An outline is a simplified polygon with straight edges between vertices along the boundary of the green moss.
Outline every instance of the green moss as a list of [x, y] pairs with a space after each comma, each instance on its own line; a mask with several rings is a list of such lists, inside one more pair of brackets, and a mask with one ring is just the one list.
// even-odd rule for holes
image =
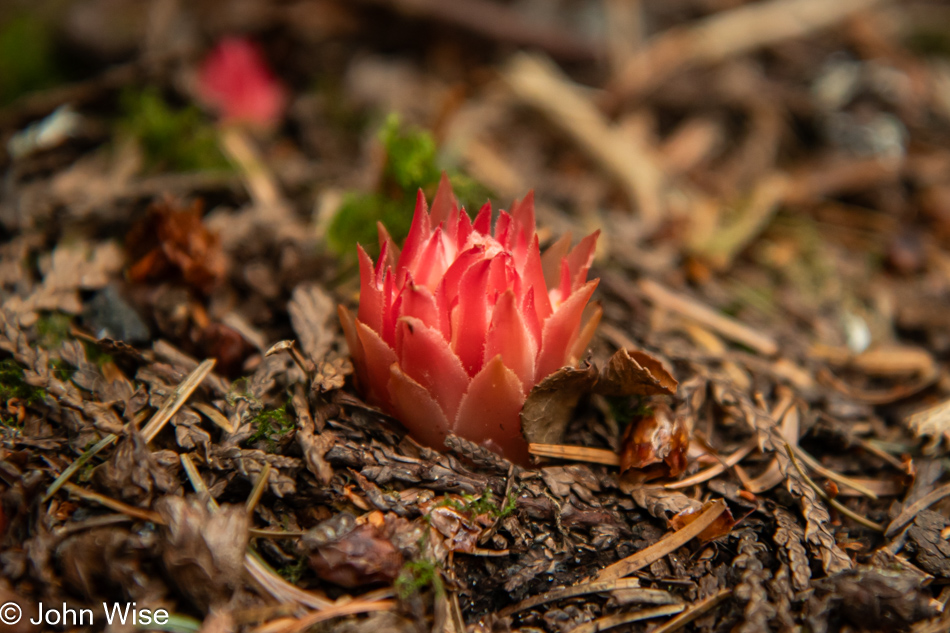
[[71, 329], [72, 317], [66, 314], [59, 312], [49, 312], [41, 315], [37, 321], [36, 328], [38, 337], [37, 341], [37, 345], [42, 348], [48, 350], [58, 349], [63, 342], [72, 338]]
[[17, 400], [26, 405], [33, 405], [42, 402], [46, 394], [45, 390], [28, 384], [25, 380], [24, 371], [13, 359], [0, 360], [0, 403], [5, 404], [12, 400]]
[[[384, 150], [387, 159], [379, 191], [365, 193], [348, 192], [328, 229], [328, 243], [333, 250], [340, 254], [352, 254], [358, 242], [370, 253], [375, 256], [378, 252], [376, 223], [381, 221], [397, 243], [401, 243], [409, 232], [418, 189], [422, 189], [430, 201], [436, 190], [442, 171], [438, 164], [436, 145], [431, 133], [421, 130], [402, 126], [397, 115], [389, 115], [377, 137]], [[451, 171], [449, 175], [458, 202], [471, 213], [487, 201], [490, 193], [483, 185], [461, 173]]]
[[230, 170], [230, 165], [219, 148], [216, 131], [200, 110], [193, 106], [176, 109], [168, 104], [156, 88], [147, 88], [141, 91], [127, 90], [121, 97], [122, 118], [119, 123], [120, 131], [137, 139], [141, 144], [149, 168], [177, 171]]
[[506, 498], [504, 503], [501, 507], [495, 502], [493, 492], [489, 487], [480, 495], [471, 495], [465, 494], [461, 495], [463, 502], [451, 497], [445, 497], [436, 505], [446, 507], [451, 507], [460, 512], [475, 516], [487, 514], [497, 518], [503, 518], [509, 515], [514, 510], [517, 499], [517, 491], [512, 491]]
[[308, 567], [306, 559], [302, 558], [296, 561], [295, 563], [286, 565], [278, 569], [277, 573], [286, 580], [292, 584], [296, 585], [306, 571]]
[[404, 600], [425, 590], [431, 586], [440, 594], [443, 589], [442, 582], [439, 575], [438, 566], [435, 562], [425, 558], [415, 559], [404, 564], [399, 575], [396, 579], [394, 585], [399, 597]]
[[48, 363], [48, 365], [54, 377], [59, 380], [65, 382], [70, 380], [75, 372], [74, 368], [60, 358], [51, 358]]
[[253, 444], [259, 441], [265, 442], [269, 452], [275, 451], [279, 439], [293, 428], [294, 423], [286, 411], [287, 403], [277, 408], [266, 409], [251, 419], [249, 423], [256, 428], [254, 434], [248, 438], [248, 443]]
[[54, 58], [54, 48], [49, 26], [35, 16], [27, 14], [15, 16], [0, 26], [0, 105], [5, 105], [26, 93], [48, 87], [60, 81]]

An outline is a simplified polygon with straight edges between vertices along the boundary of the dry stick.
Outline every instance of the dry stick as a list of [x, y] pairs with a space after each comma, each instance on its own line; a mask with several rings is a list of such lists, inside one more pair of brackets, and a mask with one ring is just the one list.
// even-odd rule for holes
[[519, 99], [539, 110], [571, 136], [585, 150], [619, 181], [631, 203], [639, 212], [647, 228], [655, 227], [662, 219], [663, 209], [661, 192], [663, 184], [663, 175], [649, 149], [640, 145], [611, 125], [593, 103], [548, 60], [540, 56], [521, 53], [515, 56], [502, 70], [502, 75], [509, 87]]
[[616, 452], [605, 449], [598, 449], [578, 446], [551, 444], [529, 443], [529, 453], [537, 456], [601, 464], [612, 466], [619, 466], [620, 459]]
[[253, 516], [256, 507], [262, 496], [268, 482], [272, 467], [269, 462], [265, 462], [258, 478], [246, 502], [246, 509], [249, 516]]
[[[244, 566], [249, 575], [255, 580], [262, 589], [279, 601], [286, 602], [295, 602], [308, 607], [319, 609], [329, 606], [332, 602], [320, 596], [302, 590], [284, 580], [266, 565], [253, 550], [249, 548], [244, 557]], [[195, 467], [189, 455], [181, 454], [180, 459], [194, 490], [203, 496], [207, 496], [209, 509], [215, 511], [219, 507], [215, 499], [211, 497], [206, 485]], [[256, 530], [251, 529], [250, 533], [254, 534]]]
[[141, 433], [146, 443], [150, 443], [170, 419], [180, 408], [211, 371], [215, 364], [215, 359], [208, 359], [203, 362], [176, 387], [160, 408], [143, 428]]
[[847, 516], [858, 523], [876, 531], [885, 532], [885, 527], [851, 510], [830, 496], [811, 479], [807, 475], [802, 468], [791, 446], [786, 442], [785, 447], [793, 466], [802, 478], [817, 494], [841, 513]]
[[714, 63], [779, 41], [803, 36], [838, 23], [854, 13], [886, 2], [886, 0], [838, 0], [832, 3], [825, 0], [770, 0], [715, 14], [691, 25], [668, 30], [654, 38], [629, 62], [611, 87], [611, 91], [622, 98], [628, 97], [657, 85], [661, 81], [680, 70], [694, 65]]
[[254, 629], [251, 633], [297, 633], [305, 630], [320, 622], [337, 617], [375, 611], [392, 610], [395, 606], [394, 600], [365, 601], [359, 600], [342, 604], [335, 604], [318, 611], [313, 612], [297, 619], [283, 618], [272, 623], [266, 623]]
[[822, 476], [826, 478], [849, 487], [858, 492], [872, 499], [878, 499], [878, 495], [873, 491], [859, 482], [853, 479], [826, 468], [819, 463], [815, 458], [811, 456], [797, 445], [791, 445], [792, 449], [798, 458], [810, 468]]
[[685, 488], [704, 482], [715, 477], [736, 465], [750, 453], [757, 448], [757, 440], [753, 440], [737, 450], [727, 457], [718, 463], [687, 478], [680, 481], [669, 483], [664, 485], [665, 489], [673, 490]]
[[932, 491], [912, 504], [900, 513], [887, 527], [885, 531], [885, 537], [890, 538], [899, 531], [913, 519], [919, 512], [927, 508], [950, 494], [950, 483], [945, 485]]
[[158, 524], [164, 524], [164, 522], [158, 513], [148, 510], [132, 506], [98, 493], [84, 489], [72, 483], [66, 482], [62, 486], [70, 493], [87, 500], [92, 501], [123, 514], [146, 521], [152, 522]]
[[629, 613], [620, 613], [600, 618], [592, 621], [586, 622], [577, 627], [571, 629], [571, 633], [594, 633], [625, 624], [646, 619], [676, 614], [684, 611], [685, 605], [679, 604], [675, 604], [640, 610]]
[[95, 455], [117, 440], [118, 436], [114, 434], [108, 434], [97, 443], [69, 465], [51, 484], [48, 488], [41, 501], [45, 503], [70, 479], [72, 475], [90, 460]]
[[675, 597], [671, 594], [661, 590], [640, 588], [638, 578], [621, 578], [615, 580], [596, 582], [588, 582], [568, 587], [558, 588], [526, 599], [502, 609], [499, 615], [503, 617], [547, 603], [581, 595], [619, 590], [640, 590], [644, 599], [639, 601], [657, 604], [668, 604], [675, 601]]
[[747, 346], [766, 356], [774, 356], [779, 350], [778, 345], [773, 338], [755, 331], [735, 320], [720, 314], [696, 300], [672, 291], [649, 279], [643, 279], [638, 283], [639, 291], [659, 307], [671, 310], [696, 321], [715, 331], [729, 339]]
[[674, 551], [699, 534], [715, 521], [727, 509], [724, 500], [718, 499], [693, 521], [681, 529], [666, 536], [656, 543], [601, 570], [594, 579], [598, 581], [606, 581], [626, 576], [660, 559]]
[[668, 622], [652, 631], [652, 633], [672, 633], [706, 613], [719, 604], [732, 593], [733, 589], [724, 589], [710, 596], [699, 602], [694, 604], [692, 608], [682, 613]]
[[190, 406], [197, 410], [219, 427], [229, 434], [233, 434], [235, 430], [228, 419], [215, 407], [205, 403], [196, 403]]
[[256, 552], [249, 550], [245, 555], [244, 563], [245, 569], [252, 578], [268, 593], [278, 601], [286, 602], [291, 601], [315, 609], [326, 609], [333, 605], [331, 601], [323, 597], [301, 589], [289, 583], [274, 572], [259, 556]]

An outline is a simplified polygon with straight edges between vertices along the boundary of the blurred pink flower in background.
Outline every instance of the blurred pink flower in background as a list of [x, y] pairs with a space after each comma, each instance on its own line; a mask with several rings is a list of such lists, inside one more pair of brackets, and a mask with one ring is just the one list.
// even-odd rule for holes
[[268, 67], [258, 46], [247, 39], [232, 37], [221, 40], [202, 62], [198, 75], [198, 94], [200, 99], [220, 114], [225, 121], [247, 123], [261, 127], [271, 127], [280, 120], [287, 100], [287, 92]]
[[480, 443], [516, 462], [528, 464], [527, 444], [521, 433], [520, 413], [528, 392], [545, 377], [580, 357], [590, 341], [600, 317], [599, 306], [582, 327], [582, 316], [598, 281], [586, 281], [599, 231], [587, 237], [571, 250], [569, 235], [541, 254], [535, 228], [533, 194], [514, 204], [509, 214], [501, 210], [492, 233], [490, 204], [484, 205], [473, 222], [459, 207], [444, 175], [430, 212], [420, 190], [411, 230], [401, 252], [380, 225], [381, 254], [376, 265], [360, 246], [359, 251], [361, 286], [359, 311], [355, 318], [341, 305], [340, 317], [360, 382], [368, 398], [402, 421], [417, 440], [441, 450], [449, 433]]

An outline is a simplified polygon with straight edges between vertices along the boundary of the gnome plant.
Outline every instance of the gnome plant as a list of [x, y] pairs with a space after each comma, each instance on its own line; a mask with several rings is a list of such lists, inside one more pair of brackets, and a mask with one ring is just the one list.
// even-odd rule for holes
[[528, 462], [527, 444], [521, 433], [520, 412], [530, 389], [564, 365], [574, 363], [588, 346], [601, 315], [598, 307], [583, 325], [582, 316], [598, 281], [586, 281], [599, 231], [586, 237], [570, 251], [570, 235], [554, 244], [542, 256], [535, 228], [533, 194], [514, 204], [510, 212], [500, 211], [493, 230], [490, 203], [482, 207], [473, 223], [458, 205], [444, 175], [430, 211], [420, 190], [412, 224], [401, 253], [380, 224], [380, 254], [376, 265], [360, 246], [358, 250], [361, 282], [359, 310], [355, 318], [341, 305], [340, 317], [359, 381], [368, 399], [399, 419], [418, 441], [441, 450], [447, 434], [454, 434], [487, 447], [522, 465]]

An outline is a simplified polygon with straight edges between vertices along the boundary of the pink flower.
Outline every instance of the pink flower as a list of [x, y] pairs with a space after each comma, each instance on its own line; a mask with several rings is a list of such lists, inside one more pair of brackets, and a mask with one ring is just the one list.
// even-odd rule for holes
[[[458, 207], [444, 174], [430, 212], [420, 190], [410, 232], [401, 253], [380, 225], [381, 254], [376, 265], [360, 246], [361, 299], [356, 319], [341, 305], [340, 317], [359, 380], [369, 399], [400, 420], [417, 440], [440, 450], [449, 432], [482, 444], [523, 465], [528, 461], [527, 445], [521, 433], [520, 411], [531, 388], [564, 365], [574, 362], [585, 350], [601, 317], [599, 306], [582, 327], [582, 314], [598, 282], [586, 280], [599, 231], [589, 236], [568, 252], [571, 236], [566, 236], [541, 255], [535, 228], [533, 193], [513, 205], [510, 213], [501, 210], [492, 233], [490, 204], [482, 207], [473, 223]], [[544, 273], [557, 281], [548, 288]]]
[[239, 38], [227, 38], [222, 40], [204, 60], [199, 70], [198, 85], [198, 95], [205, 103], [219, 112], [225, 121], [249, 123], [265, 127], [275, 124], [280, 118], [286, 102], [286, 91], [267, 66], [258, 47], [248, 40]]

